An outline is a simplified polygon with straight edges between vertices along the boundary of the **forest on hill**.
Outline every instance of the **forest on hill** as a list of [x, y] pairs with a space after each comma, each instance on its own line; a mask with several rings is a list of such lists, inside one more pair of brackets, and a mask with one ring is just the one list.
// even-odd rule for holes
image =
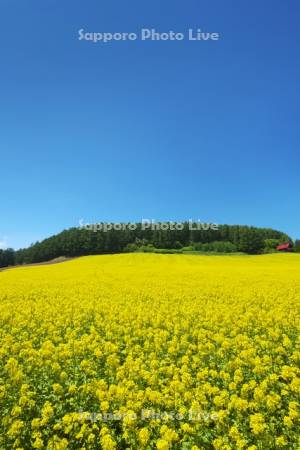
[[[236, 252], [242, 252], [250, 254], [259, 254], [275, 250], [277, 245], [286, 242], [292, 242], [291, 238], [283, 232], [271, 229], [237, 225], [220, 225], [215, 229], [191, 229], [188, 222], [184, 222], [181, 229], [172, 228], [162, 229], [143, 228], [142, 223], [136, 224], [135, 229], [131, 229], [125, 225], [119, 229], [110, 229], [93, 227], [87, 228], [81, 227], [67, 229], [58, 234], [36, 243], [27, 248], [15, 251], [11, 249], [0, 250], [0, 267], [4, 267], [19, 264], [37, 263], [50, 260], [62, 256], [71, 257], [95, 254], [108, 254], [139, 251], [152, 251], [156, 249], [160, 251], [166, 250], [183, 251], [219, 252], [223, 253]], [[300, 242], [296, 241], [294, 247], [295, 251], [300, 250]]]

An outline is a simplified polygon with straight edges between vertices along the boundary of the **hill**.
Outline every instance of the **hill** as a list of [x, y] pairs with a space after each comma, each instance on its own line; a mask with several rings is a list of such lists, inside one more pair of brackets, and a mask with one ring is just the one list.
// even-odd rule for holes
[[266, 246], [266, 241], [270, 241], [274, 244], [282, 242], [291, 241], [290, 237], [283, 232], [271, 229], [237, 225], [219, 225], [217, 229], [191, 229], [188, 222], [184, 222], [182, 229], [161, 229], [143, 228], [142, 223], [136, 224], [135, 229], [131, 229], [125, 224], [119, 229], [107, 229], [103, 227], [97, 231], [97, 227], [83, 228], [70, 228], [58, 234], [36, 243], [27, 248], [15, 252], [14, 257], [15, 264], [24, 264], [37, 263], [54, 259], [61, 256], [70, 257], [98, 254], [108, 254], [129, 252], [154, 248], [159, 249], [179, 249], [186, 248], [207, 251], [232, 252], [242, 252], [253, 254], [263, 253]]

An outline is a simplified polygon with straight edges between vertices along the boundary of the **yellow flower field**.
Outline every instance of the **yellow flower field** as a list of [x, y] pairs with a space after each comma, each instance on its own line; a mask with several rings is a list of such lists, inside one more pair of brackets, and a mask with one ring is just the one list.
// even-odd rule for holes
[[300, 369], [299, 326], [300, 298], [300, 254], [254, 256], [202, 256], [186, 255], [125, 254], [86, 257], [56, 265], [19, 268], [0, 272], [0, 449], [101, 449], [105, 450], [122, 449], [224, 449], [300, 449]]

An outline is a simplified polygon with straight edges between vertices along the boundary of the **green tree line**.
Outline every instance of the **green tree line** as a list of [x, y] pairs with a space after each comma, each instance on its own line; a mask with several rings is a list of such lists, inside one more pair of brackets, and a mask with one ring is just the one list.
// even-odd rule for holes
[[119, 230], [113, 229], [105, 231], [82, 228], [71, 228], [44, 240], [36, 243], [27, 248], [16, 251], [10, 250], [0, 250], [0, 267], [17, 264], [36, 263], [50, 260], [62, 256], [71, 257], [94, 254], [100, 254], [121, 253], [147, 247], [152, 247], [156, 249], [180, 249], [191, 246], [197, 250], [230, 252], [235, 251], [253, 254], [264, 253], [267, 241], [272, 248], [278, 243], [291, 241], [290, 237], [284, 233], [273, 229], [234, 225], [220, 225], [215, 229], [192, 229], [187, 221], [181, 230], [175, 229], [158, 229], [144, 228], [140, 222], [133, 230], [126, 226]]
[[[148, 228], [144, 229], [141, 223], [135, 225], [135, 229], [131, 229], [125, 224], [121, 230], [112, 229], [107, 231], [82, 228], [71, 228], [40, 242], [36, 242], [27, 248], [16, 251], [9, 249], [0, 251], [0, 267], [4, 267], [19, 264], [36, 263], [50, 260], [62, 256], [71, 257], [95, 254], [109, 254], [148, 249], [187, 249], [199, 251], [232, 252], [236, 251], [251, 254], [258, 254], [268, 251], [273, 251], [279, 243], [292, 242], [291, 238], [283, 232], [271, 229], [237, 225], [220, 225], [215, 229], [192, 229], [187, 221], [181, 230], [175, 229], [169, 229], [165, 230]], [[296, 241], [294, 247], [295, 251], [300, 251], [300, 241]]]

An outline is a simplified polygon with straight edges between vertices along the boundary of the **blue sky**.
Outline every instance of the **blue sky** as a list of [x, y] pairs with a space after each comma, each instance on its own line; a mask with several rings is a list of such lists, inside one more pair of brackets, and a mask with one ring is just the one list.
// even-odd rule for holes
[[[84, 221], [133, 221], [142, 219], [169, 220], [198, 219], [209, 222], [249, 224], [280, 229], [300, 238], [299, 176], [300, 34], [299, 22], [300, 5], [298, 1], [261, 0], [245, 1], [234, 0], [142, 1], [58, 0], [0, 0], [1, 19], [0, 42], [1, 56], [0, 89], [1, 214], [0, 243], [18, 248]], [[77, 40], [80, 28], [95, 32], [138, 32], [142, 28], [155, 28], [162, 32], [172, 30], [185, 33], [190, 28], [200, 28], [204, 31], [221, 33], [219, 42], [162, 42], [142, 41], [96, 44]]]

